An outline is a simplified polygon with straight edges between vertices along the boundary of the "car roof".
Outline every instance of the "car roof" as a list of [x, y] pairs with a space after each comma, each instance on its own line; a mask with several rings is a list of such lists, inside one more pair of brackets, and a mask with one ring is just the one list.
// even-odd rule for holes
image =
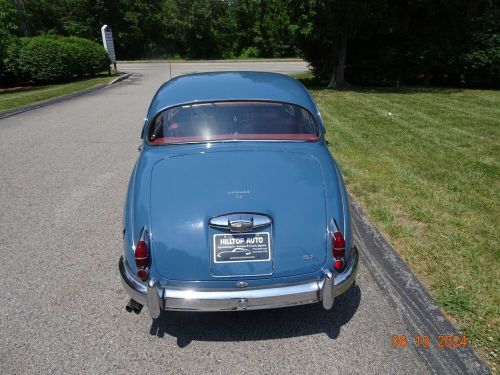
[[286, 75], [276, 73], [245, 71], [235, 72], [213, 72], [189, 74], [176, 77], [164, 83], [155, 94], [148, 111], [148, 119], [152, 119], [157, 113], [166, 108], [178, 105], [196, 102], [234, 100], [260, 100], [285, 102], [299, 105], [306, 108], [316, 117], [317, 113], [315, 105], [307, 91], [301, 83]]

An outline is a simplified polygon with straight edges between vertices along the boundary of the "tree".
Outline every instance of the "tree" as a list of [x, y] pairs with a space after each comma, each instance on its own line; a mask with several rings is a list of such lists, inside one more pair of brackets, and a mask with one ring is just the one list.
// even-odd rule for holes
[[296, 1], [288, 0], [239, 0], [233, 2], [231, 6], [236, 23], [235, 34], [237, 41], [237, 54], [244, 55], [250, 52], [256, 56], [269, 57], [277, 57], [294, 56], [298, 55], [298, 51], [296, 43], [296, 26], [294, 22], [294, 18]]
[[330, 87], [342, 86], [347, 81], [358, 84], [391, 85], [402, 83], [445, 84], [466, 84], [499, 85], [499, 44], [498, 29], [499, 21], [498, 0], [304, 0], [297, 0], [297, 12], [294, 19], [297, 26], [298, 42], [305, 58], [310, 62], [316, 76], [323, 80], [327, 80]]
[[15, 37], [15, 36], [18, 31], [17, 24], [16, 25], [17, 14], [16, 9], [12, 2], [8, 0], [0, 0], [0, 86], [7, 84], [9, 80], [9, 77], [6, 71], [3, 59], [6, 55], [6, 51], [9, 45]]
[[16, 6], [18, 22], [24, 36], [30, 36], [30, 31], [26, 18], [26, 12], [23, 0], [14, 0]]
[[2, 19], [13, 21], [9, 25], [17, 25], [14, 33], [22, 33], [22, 24], [15, 6], [25, 4], [27, 26], [33, 35], [52, 34], [84, 37], [100, 42], [100, 27], [106, 23], [112, 28], [118, 59], [130, 58], [176, 56], [189, 58], [278, 57], [302, 55], [311, 65], [316, 76], [332, 87], [341, 87], [347, 84], [393, 85], [399, 83], [498, 85], [499, 26], [499, 0], [194, 0], [189, 2], [182, 0], [0, 0], [3, 7], [15, 12]]
[[305, 12], [300, 15], [298, 21], [300, 44], [305, 56], [311, 63], [318, 76], [329, 78], [328, 87], [341, 87], [346, 85], [345, 72], [349, 40], [366, 34], [372, 25], [378, 21], [385, 8], [383, 0], [305, 0], [298, 6]]
[[489, 86], [491, 87], [500, 86], [500, 11], [498, 3], [489, 7], [487, 11], [481, 14], [477, 9], [483, 4], [479, 0], [471, 3], [473, 3], [474, 7], [469, 6], [467, 14], [470, 21], [470, 38], [465, 52], [461, 57], [460, 64], [463, 68], [461, 79], [463, 83], [476, 86]]

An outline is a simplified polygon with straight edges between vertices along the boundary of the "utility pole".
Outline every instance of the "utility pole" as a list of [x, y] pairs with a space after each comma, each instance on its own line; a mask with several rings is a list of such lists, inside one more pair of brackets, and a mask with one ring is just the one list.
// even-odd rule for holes
[[23, 0], [15, 0], [16, 9], [17, 11], [20, 24], [21, 30], [24, 36], [30, 36], [31, 34], [27, 20], [25, 8]]

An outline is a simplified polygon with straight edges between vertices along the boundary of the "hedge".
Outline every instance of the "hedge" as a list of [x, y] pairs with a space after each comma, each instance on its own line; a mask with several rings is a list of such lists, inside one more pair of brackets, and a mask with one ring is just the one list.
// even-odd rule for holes
[[82, 75], [94, 75], [108, 69], [111, 62], [107, 53], [102, 46], [90, 40], [76, 37], [64, 38], [64, 41], [71, 50], [76, 60], [75, 69], [74, 73]]
[[86, 39], [74, 37], [64, 37], [51, 35], [37, 36], [39, 37], [17, 39], [8, 46], [4, 62], [7, 70], [21, 81], [48, 82], [63, 82], [86, 76], [92, 76], [100, 72], [108, 70], [110, 63], [107, 53], [101, 45]]

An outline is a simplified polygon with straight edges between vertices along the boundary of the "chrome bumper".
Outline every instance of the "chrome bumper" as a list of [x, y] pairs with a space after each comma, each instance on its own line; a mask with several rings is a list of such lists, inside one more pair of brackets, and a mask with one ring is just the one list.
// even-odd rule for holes
[[334, 299], [346, 291], [353, 284], [357, 272], [359, 255], [355, 246], [351, 251], [349, 263], [341, 273], [336, 273], [329, 270], [324, 270], [324, 275], [322, 279], [286, 286], [244, 290], [244, 289], [221, 291], [175, 289], [161, 287], [153, 277], [146, 283], [140, 282], [124, 262], [123, 256], [119, 262], [119, 268], [123, 285], [130, 297], [139, 303], [147, 306], [150, 316], [154, 319], [159, 317], [161, 310], [202, 311], [223, 311], [246, 310], [276, 308], [314, 303], [322, 301], [323, 307], [328, 310], [332, 308]]

